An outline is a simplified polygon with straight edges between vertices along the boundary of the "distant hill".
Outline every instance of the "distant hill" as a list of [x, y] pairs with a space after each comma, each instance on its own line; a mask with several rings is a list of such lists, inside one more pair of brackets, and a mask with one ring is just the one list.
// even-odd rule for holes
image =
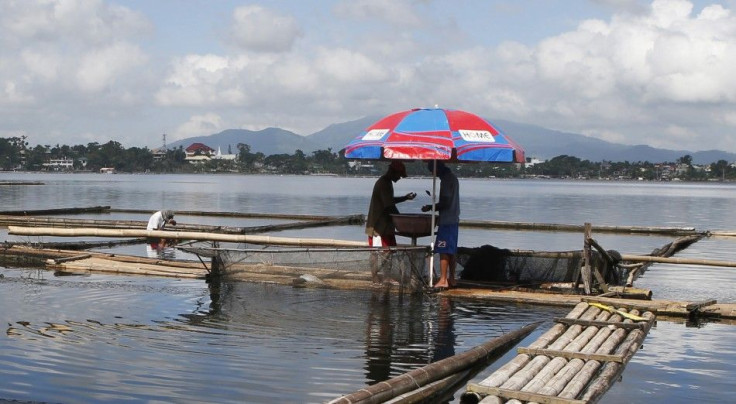
[[322, 145], [313, 143], [311, 139], [280, 128], [269, 128], [258, 131], [254, 131], [242, 129], [229, 129], [212, 135], [193, 137], [170, 143], [169, 148], [187, 147], [193, 143], [200, 142], [216, 150], [219, 148], [223, 154], [228, 153], [228, 147], [234, 155], [238, 152], [237, 145], [241, 143], [250, 145], [252, 153], [261, 152], [265, 155], [282, 154], [292, 154], [298, 149], [307, 154], [324, 147]]
[[708, 164], [721, 160], [732, 162], [736, 160], [736, 154], [716, 150], [695, 152], [684, 150], [677, 150], [659, 149], [644, 145], [625, 145], [608, 142], [578, 134], [556, 131], [532, 125], [500, 120], [492, 120], [492, 122], [525, 148], [527, 157], [535, 157], [546, 159], [561, 155], [570, 155], [586, 160], [595, 161], [664, 162], [675, 162], [684, 155], [691, 155], [694, 164]]
[[380, 116], [369, 116], [357, 120], [341, 123], [333, 124], [319, 131], [307, 136], [311, 140], [315, 143], [322, 145], [323, 149], [331, 148], [336, 152], [342, 149], [351, 141], [363, 131], [382, 117]]
[[[527, 156], [548, 159], [561, 155], [568, 155], [591, 161], [673, 162], [685, 155], [691, 155], [694, 164], [707, 164], [722, 160], [730, 162], [736, 161], [736, 154], [715, 150], [695, 152], [684, 150], [675, 150], [659, 149], [644, 145], [625, 145], [608, 142], [578, 134], [556, 131], [533, 125], [501, 120], [490, 120], [524, 148]], [[195, 142], [201, 142], [216, 150], [220, 148], [223, 153], [227, 153], [229, 146], [233, 154], [237, 152], [237, 143], [249, 144], [252, 152], [261, 152], [266, 155], [279, 154], [292, 154], [298, 149], [307, 154], [317, 150], [324, 150], [331, 148], [333, 152], [337, 152], [369, 126], [382, 117], [368, 116], [357, 120], [333, 124], [317, 132], [304, 136], [278, 128], [269, 128], [259, 131], [231, 129], [207, 136], [192, 137], [172, 143], [169, 147], [188, 146]]]

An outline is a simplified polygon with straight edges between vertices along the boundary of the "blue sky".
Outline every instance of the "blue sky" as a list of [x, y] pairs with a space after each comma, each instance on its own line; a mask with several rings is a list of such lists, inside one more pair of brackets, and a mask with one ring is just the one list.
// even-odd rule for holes
[[625, 144], [646, 144], [656, 147], [693, 151], [713, 149], [736, 151], [736, 1], [640, 0], [323, 0], [319, 1], [141, 0], [0, 0], [0, 136], [26, 136], [30, 144], [83, 144], [115, 140], [127, 147], [160, 147], [165, 132], [169, 142], [193, 136], [208, 135], [232, 128], [261, 129], [274, 125], [306, 136], [331, 124], [418, 107], [435, 106], [467, 110], [488, 118], [522, 122]]

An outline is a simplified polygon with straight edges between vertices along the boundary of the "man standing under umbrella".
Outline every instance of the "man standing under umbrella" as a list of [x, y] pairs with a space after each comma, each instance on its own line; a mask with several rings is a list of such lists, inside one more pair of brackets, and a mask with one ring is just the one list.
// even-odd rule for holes
[[[440, 182], [440, 189], [438, 201], [433, 208], [439, 214], [437, 231], [434, 252], [440, 254], [440, 278], [434, 286], [438, 288], [445, 288], [454, 287], [456, 283], [455, 278], [457, 243], [458, 242], [460, 209], [459, 204], [459, 181], [452, 171], [442, 162], [436, 160], [436, 172]], [[432, 205], [424, 205], [421, 210], [427, 212], [432, 210]], [[435, 162], [430, 161], [427, 168], [433, 173]]]
[[[407, 177], [406, 169], [403, 163], [399, 161], [393, 161], [389, 166], [385, 174], [380, 177], [375, 184], [372, 193], [366, 225], [365, 231], [368, 236], [368, 240], [369, 246], [379, 246], [388, 247], [397, 245], [395, 235], [395, 227], [391, 214], [399, 214], [396, 204], [406, 201], [414, 199], [416, 193], [409, 193], [402, 197], [394, 197], [393, 183], [397, 182], [399, 179]], [[372, 273], [373, 281], [378, 283], [378, 266], [375, 261], [372, 266]]]

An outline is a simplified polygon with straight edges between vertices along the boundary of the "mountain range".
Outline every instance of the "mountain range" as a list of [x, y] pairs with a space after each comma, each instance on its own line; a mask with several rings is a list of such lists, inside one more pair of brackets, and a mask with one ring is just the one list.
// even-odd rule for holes
[[[584, 160], [623, 162], [676, 162], [681, 156], [690, 155], [694, 164], [709, 164], [719, 160], [736, 161], [736, 154], [718, 150], [696, 151], [660, 149], [645, 145], [627, 145], [612, 143], [578, 134], [557, 131], [533, 125], [503, 120], [492, 120], [492, 122], [524, 148], [527, 156], [545, 160], [562, 155], [574, 156]], [[340, 151], [349, 142], [381, 117], [377, 116], [368, 116], [357, 120], [333, 124], [317, 132], [304, 136], [279, 128], [268, 128], [257, 131], [241, 129], [230, 129], [206, 136], [191, 137], [171, 143], [169, 147], [188, 147], [191, 143], [199, 142], [223, 153], [238, 153], [237, 145], [241, 143], [249, 145], [253, 153], [260, 152], [265, 155], [282, 154], [292, 154], [297, 150], [302, 150], [306, 155], [314, 151], [330, 149], [334, 152]]]

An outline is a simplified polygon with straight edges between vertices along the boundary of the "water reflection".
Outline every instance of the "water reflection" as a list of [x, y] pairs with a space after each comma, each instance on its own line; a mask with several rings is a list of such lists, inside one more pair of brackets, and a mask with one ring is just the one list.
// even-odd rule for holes
[[[182, 314], [191, 324], [201, 326], [225, 326], [236, 329], [247, 324], [251, 327], [249, 333], [259, 332], [253, 327], [263, 327], [262, 333], [272, 334], [274, 339], [303, 338], [302, 345], [309, 337], [303, 333], [308, 328], [309, 334], [326, 335], [352, 341], [363, 341], [363, 353], [355, 358], [364, 360], [365, 384], [371, 384], [389, 379], [416, 368], [455, 354], [454, 302], [448, 298], [415, 294], [399, 294], [384, 290], [360, 291], [339, 291], [308, 289], [294, 289], [302, 298], [291, 299], [292, 294], [282, 286], [264, 284], [260, 285], [228, 281], [221, 278], [211, 278], [208, 283], [210, 301], [209, 306], [193, 313]], [[281, 328], [281, 323], [302, 323], [305, 327], [300, 334], [298, 325], [287, 331]], [[304, 316], [304, 310], [324, 311], [325, 305], [330, 308], [330, 318], [312, 312]], [[356, 334], [355, 320], [362, 323], [363, 336]]]
[[438, 308], [438, 315], [437, 322], [438, 326], [437, 337], [434, 343], [434, 353], [432, 359], [432, 363], [455, 355], [455, 335], [453, 315], [453, 302], [450, 298], [444, 297], [439, 297]]
[[158, 259], [173, 260], [177, 259], [177, 249], [171, 246], [163, 245], [159, 243], [146, 243], [145, 248], [146, 252], [146, 256], [149, 258]]
[[390, 293], [376, 291], [370, 295], [368, 305], [369, 311], [366, 323], [366, 340], [365, 344], [366, 370], [366, 378], [369, 384], [389, 379], [391, 372], [392, 351], [394, 333], [393, 331], [390, 298]]

